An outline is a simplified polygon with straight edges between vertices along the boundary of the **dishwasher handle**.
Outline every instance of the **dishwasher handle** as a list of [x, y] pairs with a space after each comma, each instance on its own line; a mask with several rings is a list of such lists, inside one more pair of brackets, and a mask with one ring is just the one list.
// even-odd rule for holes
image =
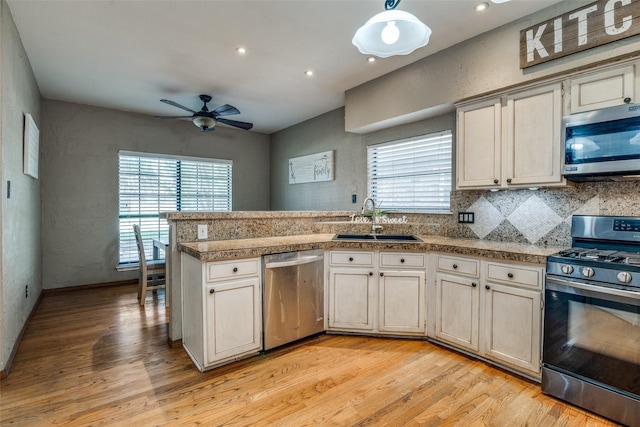
[[323, 255], [316, 255], [314, 256], [309, 256], [286, 261], [275, 262], [271, 262], [265, 263], [265, 269], [279, 268], [307, 264], [323, 260], [324, 259]]

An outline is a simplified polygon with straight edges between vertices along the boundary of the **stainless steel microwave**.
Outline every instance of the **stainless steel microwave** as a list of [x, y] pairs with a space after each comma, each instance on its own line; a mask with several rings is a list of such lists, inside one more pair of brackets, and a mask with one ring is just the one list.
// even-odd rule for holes
[[571, 115], [563, 117], [562, 132], [563, 144], [565, 151], [563, 173], [566, 179], [577, 181], [590, 181], [640, 179], [640, 104], [629, 104]]

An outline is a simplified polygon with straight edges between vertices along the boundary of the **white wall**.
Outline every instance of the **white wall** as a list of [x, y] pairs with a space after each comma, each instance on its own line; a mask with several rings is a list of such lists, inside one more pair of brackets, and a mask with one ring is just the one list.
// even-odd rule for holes
[[[41, 233], [40, 224], [41, 208], [40, 181], [23, 174], [23, 126], [25, 113], [31, 114], [38, 126], [42, 127], [40, 108], [40, 94], [28, 59], [7, 5], [3, 0], [0, 4], [1, 25], [0, 37], [1, 117], [0, 142], [1, 146], [2, 188], [2, 201], [0, 215], [1, 250], [0, 317], [0, 372], [4, 369], [18, 337], [42, 290], [42, 278], [40, 245]], [[8, 199], [7, 181], [11, 181], [11, 193]]]
[[137, 272], [119, 272], [115, 270], [118, 258], [118, 150], [124, 150], [233, 160], [233, 210], [269, 210], [269, 139], [267, 135], [219, 126], [214, 132], [202, 133], [188, 121], [160, 121], [150, 116], [45, 99], [42, 103], [44, 123], [41, 133], [42, 145], [41, 176], [43, 213], [42, 218], [43, 273], [45, 289], [118, 281], [137, 277]]

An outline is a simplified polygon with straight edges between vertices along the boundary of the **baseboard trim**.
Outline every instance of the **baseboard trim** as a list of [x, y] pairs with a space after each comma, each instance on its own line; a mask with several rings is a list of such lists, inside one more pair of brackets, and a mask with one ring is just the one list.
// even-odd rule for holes
[[39, 305], [43, 295], [43, 292], [41, 292], [29, 315], [27, 319], [24, 323], [18, 335], [4, 368], [0, 373], [0, 381], [1, 381], [7, 378], [10, 372], [11, 367], [16, 354], [20, 343], [26, 330], [28, 324], [35, 313]]
[[138, 279], [131, 279], [127, 280], [89, 284], [88, 284], [57, 288], [43, 289], [43, 293], [47, 294], [74, 291], [89, 289], [107, 287], [115, 286], [136, 285], [138, 284]]

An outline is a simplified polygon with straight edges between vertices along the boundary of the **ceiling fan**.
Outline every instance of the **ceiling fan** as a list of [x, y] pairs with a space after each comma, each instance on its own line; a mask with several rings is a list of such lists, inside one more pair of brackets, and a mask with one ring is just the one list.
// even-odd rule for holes
[[170, 100], [165, 99], [161, 99], [161, 102], [180, 108], [193, 114], [189, 116], [154, 116], [158, 119], [172, 119], [191, 118], [193, 123], [203, 132], [209, 132], [215, 130], [215, 127], [218, 122], [243, 129], [248, 130], [254, 127], [252, 123], [238, 121], [221, 118], [224, 116], [240, 114], [239, 109], [227, 104], [223, 105], [211, 111], [208, 110], [207, 103], [211, 101], [211, 96], [207, 95], [199, 95], [200, 99], [204, 104], [201, 110], [197, 112], [189, 108]]

